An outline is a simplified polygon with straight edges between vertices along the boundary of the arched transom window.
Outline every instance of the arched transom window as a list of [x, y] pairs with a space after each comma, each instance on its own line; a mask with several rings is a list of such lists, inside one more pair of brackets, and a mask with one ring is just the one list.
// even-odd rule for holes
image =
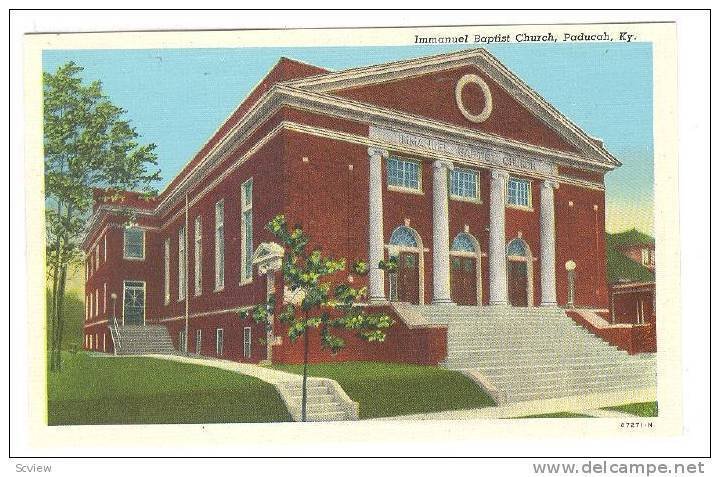
[[516, 238], [509, 243], [507, 249], [508, 256], [525, 257], [527, 256], [527, 245], [522, 239]]
[[414, 231], [408, 227], [404, 226], [400, 226], [394, 230], [391, 236], [390, 240], [390, 244], [403, 247], [418, 248], [418, 243]]
[[451, 247], [451, 251], [458, 252], [469, 252], [473, 253], [476, 252], [475, 247], [474, 241], [470, 235], [466, 233], [459, 233], [455, 238], [452, 243]]

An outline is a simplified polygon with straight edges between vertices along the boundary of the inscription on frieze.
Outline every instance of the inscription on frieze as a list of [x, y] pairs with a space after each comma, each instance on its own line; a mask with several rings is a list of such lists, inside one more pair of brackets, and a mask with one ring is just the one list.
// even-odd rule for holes
[[490, 166], [517, 169], [554, 175], [557, 173], [556, 167], [545, 162], [518, 155], [511, 154], [485, 147], [463, 143], [442, 140], [435, 138], [405, 132], [377, 126], [370, 126], [369, 138], [393, 144], [409, 147], [414, 149], [431, 151], [473, 161]]

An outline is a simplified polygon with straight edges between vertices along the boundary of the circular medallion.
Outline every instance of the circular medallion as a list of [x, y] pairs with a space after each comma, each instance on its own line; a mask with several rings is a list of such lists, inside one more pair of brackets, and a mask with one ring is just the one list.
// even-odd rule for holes
[[[477, 75], [473, 74], [466, 74], [458, 80], [455, 91], [456, 102], [459, 109], [465, 118], [474, 123], [480, 123], [488, 119], [492, 111], [492, 98], [490, 90], [484, 80]], [[470, 83], [475, 84], [480, 87], [484, 97], [484, 109], [478, 114], [474, 114], [467, 109], [463, 103], [462, 94], [464, 87]]]

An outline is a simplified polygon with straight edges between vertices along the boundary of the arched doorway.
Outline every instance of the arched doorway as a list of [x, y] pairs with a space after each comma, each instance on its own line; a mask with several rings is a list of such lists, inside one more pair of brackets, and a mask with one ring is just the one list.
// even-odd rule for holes
[[392, 232], [388, 247], [389, 255], [397, 258], [397, 271], [395, 275], [389, 277], [389, 295], [391, 300], [419, 304], [423, 304], [423, 290], [424, 262], [422, 241], [417, 231], [408, 226], [399, 226]]
[[533, 264], [532, 255], [529, 248], [524, 240], [517, 238], [510, 241], [507, 247], [507, 267], [508, 297], [511, 306], [517, 306], [526, 307], [533, 303], [532, 264]]
[[476, 305], [481, 303], [482, 290], [481, 289], [481, 274], [480, 270], [481, 260], [480, 247], [478, 241], [470, 234], [466, 232], [461, 232], [454, 239], [451, 245], [450, 256], [450, 267], [451, 295], [453, 302], [459, 305]]

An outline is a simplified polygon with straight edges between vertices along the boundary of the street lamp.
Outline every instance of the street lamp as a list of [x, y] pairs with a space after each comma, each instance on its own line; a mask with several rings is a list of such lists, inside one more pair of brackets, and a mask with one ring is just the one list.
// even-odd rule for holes
[[115, 293], [111, 293], [112, 306], [113, 314], [113, 324], [117, 325], [116, 314], [116, 306], [117, 294]]
[[572, 260], [568, 260], [565, 264], [565, 268], [568, 274], [568, 301], [567, 306], [573, 309], [574, 305], [575, 285], [575, 273], [576, 263]]

